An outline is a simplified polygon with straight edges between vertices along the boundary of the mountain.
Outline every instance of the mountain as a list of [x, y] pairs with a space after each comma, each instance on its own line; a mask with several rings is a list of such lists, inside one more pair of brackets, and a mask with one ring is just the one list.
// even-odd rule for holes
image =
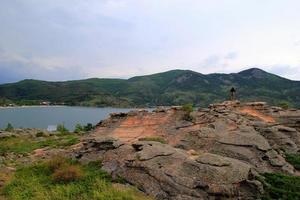
[[229, 93], [229, 89], [234, 86], [237, 90], [237, 95], [238, 99], [246, 101], [265, 101], [274, 105], [284, 102], [296, 107], [300, 107], [300, 81], [292, 81], [256, 68], [252, 68], [238, 73], [224, 74], [210, 74], [206, 75], [188, 70], [175, 70], [144, 76], [139, 76], [128, 79], [99, 79], [97, 78], [82, 80], [59, 82], [53, 82], [34, 80], [25, 80], [15, 83], [0, 85], [0, 104], [14, 103], [19, 104], [36, 104], [42, 101], [49, 101], [56, 104], [60, 104], [90, 106], [116, 106], [120, 107], [141, 106], [170, 105], [178, 105], [188, 103], [193, 103], [200, 106], [205, 106], [210, 103], [219, 102], [228, 99]]

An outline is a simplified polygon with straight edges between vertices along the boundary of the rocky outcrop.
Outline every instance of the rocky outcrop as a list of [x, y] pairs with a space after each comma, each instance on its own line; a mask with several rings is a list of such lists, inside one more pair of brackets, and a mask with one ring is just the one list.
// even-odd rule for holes
[[[94, 160], [102, 160], [102, 168], [116, 178], [120, 176], [146, 193], [158, 199], [176, 199], [180, 200], [199, 199], [259, 199], [264, 190], [258, 178], [260, 173], [271, 172], [278, 172], [292, 174], [299, 173], [285, 159], [286, 153], [299, 153], [300, 135], [297, 125], [298, 111], [285, 110], [275, 107], [271, 107], [263, 102], [243, 103], [236, 101], [213, 105], [207, 109], [203, 109], [190, 113], [189, 121], [186, 121], [186, 112], [179, 107], [169, 108], [159, 108], [153, 112], [137, 111], [128, 113], [114, 114], [108, 119], [101, 122], [93, 133], [84, 138], [79, 146], [70, 153], [83, 162]], [[155, 138], [163, 138], [167, 144], [151, 141], [140, 141], [146, 139], [160, 141]], [[293, 118], [284, 116], [291, 116], [293, 112]]]
[[[238, 160], [209, 153], [204, 153], [198, 156], [192, 156], [182, 149], [175, 148], [169, 145], [156, 142], [135, 142], [131, 144], [125, 144], [117, 147], [113, 145], [109, 148], [104, 144], [112, 142], [108, 137], [107, 141], [93, 145], [94, 151], [98, 152], [97, 156], [101, 155], [102, 164], [102, 168], [111, 174], [115, 177], [123, 177], [130, 183], [136, 186], [143, 191], [151, 195], [157, 199], [196, 199], [208, 199], [220, 197], [226, 198], [247, 199], [256, 199], [260, 193], [251, 193], [254, 191], [262, 191], [261, 185], [254, 178], [253, 170], [252, 166], [244, 162]], [[83, 151], [81, 159], [84, 160], [88, 153]], [[93, 159], [100, 159], [100, 157], [96, 157]], [[109, 150], [103, 151], [104, 148]]]

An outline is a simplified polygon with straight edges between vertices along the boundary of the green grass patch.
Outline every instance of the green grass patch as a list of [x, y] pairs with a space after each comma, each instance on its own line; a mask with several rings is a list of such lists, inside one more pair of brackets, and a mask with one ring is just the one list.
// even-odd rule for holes
[[287, 154], [286, 156], [286, 160], [291, 164], [293, 165], [295, 169], [300, 170], [300, 155], [298, 154]]
[[267, 200], [276, 199], [289, 200], [300, 199], [300, 177], [294, 176], [290, 176], [282, 174], [272, 173], [266, 173], [265, 175], [264, 173], [265, 181], [264, 186], [266, 193], [265, 197], [262, 199]]
[[[62, 164], [57, 160], [53, 162], [58, 168], [54, 169], [51, 163], [47, 162], [37, 163], [30, 166], [18, 168], [13, 178], [4, 188], [2, 194], [9, 200], [21, 200], [25, 199], [30, 200], [88, 200], [92, 199], [103, 200], [150, 200], [150, 198], [146, 197], [135, 189], [124, 187], [114, 187], [110, 176], [99, 168], [101, 167], [97, 163], [93, 163], [85, 165], [81, 165], [77, 163], [66, 161]], [[58, 170], [66, 170], [70, 168], [76, 168], [80, 173], [80, 178], [76, 177], [67, 182], [61, 181], [56, 181], [53, 176]], [[55, 164], [59, 163], [59, 165]]]
[[139, 141], [152, 141], [159, 142], [163, 144], [166, 144], [167, 142], [164, 138], [160, 137], [146, 137], [142, 138], [139, 138]]
[[70, 146], [79, 142], [79, 139], [77, 135], [73, 134], [64, 134], [66, 135], [57, 136], [41, 137], [37, 138], [31, 137], [13, 137], [1, 138], [0, 141], [0, 154], [8, 153], [13, 152], [13, 153], [22, 154], [31, 153], [33, 150], [46, 147], [57, 148], [61, 148], [65, 147]]

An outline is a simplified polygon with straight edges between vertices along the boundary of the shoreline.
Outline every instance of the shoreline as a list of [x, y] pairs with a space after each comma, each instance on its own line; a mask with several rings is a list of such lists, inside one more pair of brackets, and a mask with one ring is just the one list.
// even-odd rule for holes
[[109, 106], [105, 107], [101, 107], [85, 106], [78, 106], [62, 105], [26, 105], [22, 106], [0, 106], [0, 109], [4, 109], [21, 108], [40, 108], [57, 107], [73, 107], [90, 108], [105, 108], [122, 109], [147, 109], [145, 110], [149, 109], [153, 109], [156, 107], [152, 107], [146, 108], [145, 107], [141, 108], [135, 107], [137, 108], [127, 107], [113, 107]]
[[0, 109], [5, 109], [20, 108], [27, 108], [42, 107], [68, 107], [65, 105], [31, 105], [33, 106], [29, 105], [31, 106], [27, 105], [23, 105], [25, 106], [0, 106]]

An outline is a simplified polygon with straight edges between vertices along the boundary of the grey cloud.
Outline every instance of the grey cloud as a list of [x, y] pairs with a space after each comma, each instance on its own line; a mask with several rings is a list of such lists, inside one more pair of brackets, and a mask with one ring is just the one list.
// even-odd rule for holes
[[44, 58], [46, 59], [27, 58], [17, 55], [11, 55], [2, 50], [0, 53], [0, 69], [1, 73], [0, 78], [0, 83], [13, 82], [23, 79], [33, 79], [56, 80], [69, 80], [82, 78], [85, 75], [82, 73], [82, 69], [77, 66], [68, 66], [66, 63], [64, 66], [60, 66], [60, 61], [58, 62], [54, 59]]
[[[288, 55], [295, 55], [295, 50], [290, 48], [290, 40], [286, 49], [268, 49], [271, 43], [264, 43], [264, 36], [274, 33], [274, 38], [278, 38], [278, 43], [284, 43], [287, 37], [276, 35], [274, 31], [283, 25], [288, 31], [298, 35], [300, 29], [293, 25], [297, 22], [297, 18], [286, 15], [278, 16], [277, 8], [280, 12], [282, 5], [288, 6], [287, 10], [298, 7], [284, 2], [278, 3], [245, 1], [242, 5], [235, 0], [221, 1], [217, 4], [212, 1], [184, 0], [153, 0], [149, 1], [139, 0], [1, 0], [0, 13], [0, 68], [4, 73], [0, 74], [1, 82], [8, 80], [19, 80], [23, 78], [36, 78], [50, 80], [59, 80], [92, 77], [129, 77], [135, 75], [149, 74], [175, 68], [189, 68], [204, 73], [219, 72], [236, 72], [244, 66], [265, 63], [273, 63], [272, 57], [277, 57], [283, 50]], [[295, 59], [290, 56], [283, 56], [283, 63], [295, 63]], [[260, 61], [256, 60], [256, 53], [262, 55], [266, 52], [271, 55]], [[273, 21], [277, 19], [278, 23], [274, 24], [267, 20], [261, 20], [265, 15]], [[256, 33], [259, 27], [264, 27], [261, 35]], [[253, 36], [257, 42], [249, 42], [248, 38]], [[270, 6], [267, 12], [262, 9], [256, 9], [265, 7]], [[251, 10], [258, 10], [254, 16]], [[211, 55], [206, 58], [201, 55]]]

